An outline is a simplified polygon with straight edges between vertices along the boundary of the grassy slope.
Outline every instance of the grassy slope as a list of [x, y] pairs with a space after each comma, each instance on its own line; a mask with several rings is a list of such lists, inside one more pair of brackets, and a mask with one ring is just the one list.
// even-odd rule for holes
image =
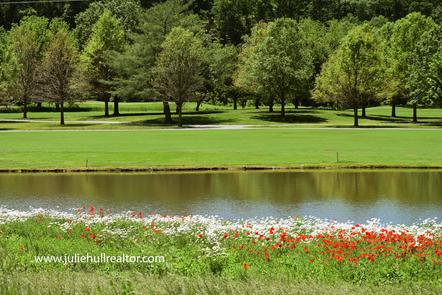
[[[339, 263], [319, 254], [324, 248], [317, 249], [314, 245], [300, 243], [289, 251], [287, 247], [274, 251], [269, 246], [270, 260], [266, 261], [263, 255], [238, 248], [243, 243], [257, 250], [263, 250], [259, 245], [253, 246], [249, 237], [222, 239], [221, 246], [226, 255], [207, 255], [207, 248], [214, 245], [207, 240], [194, 238], [198, 230], [190, 234], [186, 232], [173, 236], [163, 233], [154, 225], [146, 228], [140, 223], [119, 221], [110, 223], [90, 225], [90, 232], [96, 233], [96, 238], [90, 238], [83, 223], [72, 223], [70, 232], [60, 226], [66, 221], [38, 217], [26, 221], [0, 224], [0, 290], [7, 294], [47, 294], [47, 289], [53, 294], [247, 294], [440, 294], [442, 286], [440, 277], [441, 269], [429, 259], [425, 260], [416, 259], [412, 253], [401, 259], [380, 257], [373, 263], [361, 258], [357, 265], [345, 262]], [[155, 264], [123, 263], [106, 264], [82, 263], [65, 265], [34, 262], [34, 255], [87, 255], [98, 256], [102, 253], [109, 255], [164, 255], [166, 263]], [[116, 231], [122, 229], [128, 236], [109, 235], [107, 230]], [[243, 270], [243, 261], [249, 262], [249, 269]], [[310, 262], [310, 257], [315, 257], [315, 263]], [[307, 255], [305, 247], [310, 247]], [[276, 233], [275, 240], [281, 235]]]
[[184, 166], [188, 167], [203, 166], [274, 165], [335, 165], [338, 151], [341, 165], [404, 165], [425, 166], [442, 164], [442, 136], [439, 130], [417, 130], [347, 129], [343, 130], [317, 129], [310, 130], [302, 129], [257, 129], [255, 130], [219, 130], [163, 131], [158, 130], [136, 131], [42, 132], [22, 132], [0, 133], [0, 168], [75, 168], [84, 167], [87, 159], [90, 167], [141, 167], [164, 166]]
[[296, 294], [300, 295], [321, 294], [331, 294], [338, 295], [343, 294], [368, 295], [377, 294], [394, 295], [423, 294], [441, 294], [442, 287], [427, 285], [411, 286], [407, 284], [369, 286], [365, 285], [359, 285], [341, 282], [337, 284], [326, 284], [313, 281], [304, 281], [265, 279], [257, 279], [231, 280], [215, 276], [188, 277], [180, 276], [162, 276], [146, 275], [130, 272], [120, 272], [116, 274], [62, 271], [55, 272], [42, 272], [38, 273], [22, 272], [15, 272], [11, 274], [0, 274], [0, 289], [7, 294], [47, 294], [48, 290], [55, 294], [169, 294], [273, 294]]
[[[333, 127], [338, 126], [352, 126], [352, 111], [348, 110], [341, 111], [309, 109], [303, 108], [296, 110], [292, 107], [288, 109], [286, 120], [281, 120], [277, 107], [274, 113], [268, 113], [266, 107], [256, 111], [252, 106], [234, 111], [230, 106], [216, 106], [207, 104], [202, 106], [200, 114], [194, 111], [195, 103], [187, 103], [185, 109], [184, 123], [189, 124], [211, 124], [236, 125], [240, 124], [273, 125], [283, 123], [295, 125], [320, 127], [325, 126]], [[68, 123], [67, 127], [88, 129], [105, 128], [138, 128], [153, 127], [163, 124], [162, 105], [158, 103], [121, 103], [120, 110], [122, 116], [106, 118], [103, 115], [103, 103], [95, 102], [83, 102], [75, 112], [66, 112], [66, 121], [112, 121], [128, 122], [128, 124], [116, 125], [81, 124], [73, 122]], [[412, 109], [408, 108], [398, 108], [397, 112], [398, 118], [390, 118], [391, 109], [387, 105], [368, 109], [366, 119], [361, 119], [361, 125], [374, 126], [414, 127], [418, 126], [435, 127], [442, 125], [442, 109], [419, 109], [418, 114], [421, 125], [411, 124]], [[8, 113], [0, 113], [0, 129], [47, 129], [60, 128], [57, 123], [59, 114], [49, 109], [45, 112], [29, 112], [29, 118], [36, 120], [49, 120], [54, 121], [49, 123], [13, 123], [1, 121], [3, 119], [21, 119], [21, 114], [16, 112]]]

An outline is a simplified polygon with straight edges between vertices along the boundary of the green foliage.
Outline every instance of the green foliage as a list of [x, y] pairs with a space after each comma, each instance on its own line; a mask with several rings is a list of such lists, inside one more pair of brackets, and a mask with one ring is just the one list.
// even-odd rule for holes
[[76, 15], [75, 20], [76, 25], [75, 32], [81, 46], [85, 46], [93, 32], [93, 26], [100, 18], [102, 14], [106, 11], [110, 12], [116, 19], [118, 19], [126, 34], [133, 32], [138, 24], [141, 11], [139, 0], [105, 0], [100, 1], [93, 1], [86, 10]]
[[408, 99], [411, 104], [415, 104], [419, 103], [419, 98], [412, 96], [409, 90], [406, 86], [411, 76], [413, 71], [416, 67], [416, 60], [415, 55], [419, 44], [423, 39], [425, 33], [435, 28], [436, 25], [433, 20], [418, 13], [413, 13], [408, 15], [404, 18], [397, 21], [394, 25], [391, 32], [390, 44], [387, 53], [388, 68], [392, 70], [389, 71], [389, 81], [388, 86], [391, 90], [392, 96], [396, 95], [408, 98]]
[[42, 52], [48, 41], [48, 20], [45, 18], [33, 16], [23, 18], [19, 25], [14, 25], [10, 32], [9, 48], [11, 56], [8, 61], [9, 65], [6, 67], [10, 69], [10, 75], [8, 81], [11, 84], [7, 87], [12, 91], [12, 95], [23, 107], [23, 117], [27, 118], [27, 105], [34, 96], [37, 82], [38, 67], [42, 57]]
[[362, 25], [352, 30], [344, 39], [342, 44], [324, 65], [322, 72], [316, 81], [316, 87], [314, 93], [314, 99], [320, 102], [326, 102], [346, 106], [351, 106], [355, 111], [354, 119], [355, 119], [354, 125], [358, 127], [357, 112], [357, 108], [365, 106], [368, 98], [375, 98], [379, 94], [382, 83], [382, 71], [383, 65], [382, 56], [377, 42], [371, 29], [368, 25]]
[[229, 96], [237, 96], [236, 89], [233, 84], [233, 80], [238, 56], [238, 51], [236, 47], [232, 45], [223, 45], [218, 42], [213, 42], [209, 50], [209, 77], [211, 86], [210, 89], [217, 98], [226, 102]]
[[255, 1], [251, 0], [233, 1], [235, 0], [215, 0], [212, 9], [212, 13], [214, 20], [215, 26], [221, 38], [224, 42], [230, 42], [234, 44], [239, 44], [241, 41], [243, 36], [250, 33], [251, 28], [256, 24], [256, 20], [253, 14]]
[[74, 97], [71, 81], [74, 75], [79, 59], [79, 54], [76, 45], [76, 41], [72, 32], [68, 30], [67, 24], [59, 23], [52, 23], [50, 27], [51, 29], [51, 35], [43, 55], [42, 63], [39, 75], [39, 91], [41, 91], [41, 96], [49, 99], [54, 102], [59, 104], [61, 113], [60, 124], [64, 126], [64, 103], [73, 101]]
[[125, 43], [125, 35], [124, 30], [119, 20], [113, 16], [107, 9], [100, 17], [93, 27], [91, 36], [84, 49], [81, 59], [85, 79], [90, 86], [89, 90], [95, 94], [99, 99], [109, 99], [111, 95], [111, 82], [117, 75], [111, 65], [110, 57], [113, 52], [120, 52], [123, 50]]
[[154, 71], [155, 75], [154, 82], [154, 86], [160, 95], [164, 100], [171, 100], [175, 102], [177, 106], [180, 118], [179, 125], [182, 126], [181, 116], [182, 110], [182, 106], [185, 102], [190, 100], [197, 91], [202, 88], [204, 79], [202, 75], [203, 65], [207, 57], [203, 47], [202, 40], [189, 31], [182, 28], [178, 27], [173, 29], [166, 38], [162, 45], [162, 50], [158, 58]]
[[411, 66], [410, 75], [406, 82], [405, 87], [412, 98], [411, 103], [416, 102], [422, 105], [427, 105], [440, 104], [442, 101], [442, 66], [441, 62], [442, 38], [442, 29], [440, 26], [436, 26], [430, 30], [424, 33], [420, 41], [417, 45], [413, 53], [413, 62]]
[[252, 32], [250, 37], [246, 37], [242, 46], [239, 54], [237, 70], [234, 74], [234, 85], [239, 88], [243, 91], [247, 93], [256, 93], [260, 91], [265, 91], [265, 89], [260, 89], [259, 84], [258, 77], [254, 73], [257, 62], [257, 47], [264, 39], [268, 31], [268, 25], [265, 23], [260, 23], [253, 28]]
[[114, 85], [113, 94], [124, 99], [128, 100], [132, 98], [145, 99], [153, 96], [154, 93], [152, 85], [153, 75], [152, 69], [161, 50], [161, 45], [167, 36], [174, 27], [182, 27], [194, 33], [202, 32], [204, 27], [204, 22], [196, 15], [189, 10], [191, 3], [184, 3], [179, 0], [169, 0], [155, 5], [142, 14], [139, 25], [134, 33], [130, 35], [132, 41], [121, 54], [114, 54], [111, 60], [112, 66], [119, 74]]
[[7, 105], [10, 103], [11, 99], [10, 91], [8, 83], [10, 72], [10, 65], [9, 61], [10, 55], [9, 48], [9, 34], [0, 26], [0, 105]]
[[256, 59], [251, 71], [254, 76], [262, 92], [266, 92], [270, 96], [277, 98], [282, 106], [281, 115], [285, 117], [284, 107], [287, 100], [296, 96], [311, 76], [313, 71], [313, 65], [312, 54], [304, 39], [299, 27], [297, 23], [291, 19], [283, 18], [270, 23], [264, 36], [262, 42], [257, 43], [255, 54]]

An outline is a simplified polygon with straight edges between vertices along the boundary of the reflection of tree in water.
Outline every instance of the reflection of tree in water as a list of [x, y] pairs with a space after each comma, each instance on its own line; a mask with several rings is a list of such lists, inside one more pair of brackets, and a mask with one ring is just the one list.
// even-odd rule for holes
[[433, 172], [389, 171], [379, 171], [377, 172], [342, 172], [322, 173], [325, 175], [314, 174], [317, 191], [317, 195], [327, 199], [336, 198], [353, 202], [364, 202], [373, 203], [380, 200], [385, 200], [396, 201], [410, 204], [427, 203], [441, 203], [442, 189], [442, 173], [434, 171]]
[[166, 204], [172, 208], [185, 206], [203, 201], [218, 200], [235, 200], [252, 202], [282, 204], [294, 204], [308, 201], [335, 200], [353, 203], [372, 203], [382, 200], [398, 201], [407, 204], [442, 204], [442, 173], [435, 171], [367, 171], [360, 172], [350, 171], [339, 172], [333, 171], [310, 171], [308, 172], [245, 172], [223, 173], [201, 173], [125, 174], [82, 174], [68, 175], [64, 174], [36, 175], [0, 175], [0, 198], [11, 194], [19, 198], [36, 197], [48, 199], [64, 197], [78, 199], [79, 206], [86, 202], [93, 202], [146, 205], [152, 202]]

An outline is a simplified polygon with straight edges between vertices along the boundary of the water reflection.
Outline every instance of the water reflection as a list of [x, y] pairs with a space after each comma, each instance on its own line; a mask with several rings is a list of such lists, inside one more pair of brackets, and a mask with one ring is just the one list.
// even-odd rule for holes
[[442, 171], [399, 171], [318, 171], [296, 172], [259, 172], [152, 174], [48, 174], [0, 175], [0, 204], [13, 208], [44, 207], [58, 207], [65, 209], [90, 204], [120, 210], [134, 209], [161, 212], [167, 214], [211, 214], [229, 218], [240, 218], [268, 216], [313, 215], [318, 217], [345, 220], [364, 221], [372, 217], [377, 217], [387, 222], [413, 222], [420, 218], [442, 217]]

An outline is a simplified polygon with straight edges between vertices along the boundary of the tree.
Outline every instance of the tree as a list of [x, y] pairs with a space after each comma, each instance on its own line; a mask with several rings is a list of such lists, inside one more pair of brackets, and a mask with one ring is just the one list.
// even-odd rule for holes
[[219, 36], [224, 43], [230, 43], [237, 44], [241, 43], [243, 36], [250, 33], [251, 28], [255, 25], [256, 21], [254, 15], [255, 1], [249, 0], [236, 1], [228, 0], [214, 0], [212, 11], [214, 23]]
[[413, 66], [410, 77], [407, 82], [406, 87], [411, 97], [418, 99], [419, 103], [423, 105], [427, 105], [440, 104], [442, 96], [442, 27], [438, 25], [431, 30], [424, 33], [424, 35], [419, 43], [416, 47], [413, 59]]
[[0, 26], [0, 105], [8, 105], [12, 99], [8, 81], [10, 80], [10, 53], [8, 49], [9, 45], [9, 37], [7, 32]]
[[10, 64], [8, 66], [11, 70], [10, 82], [9, 89], [13, 90], [13, 97], [21, 104], [23, 113], [23, 118], [27, 118], [28, 105], [35, 93], [37, 81], [37, 72], [41, 59], [43, 49], [47, 41], [47, 34], [48, 20], [45, 18], [33, 16], [22, 19], [19, 25], [14, 25], [10, 32], [10, 47], [11, 57], [9, 60]]
[[414, 64], [416, 60], [415, 55], [418, 45], [421, 41], [425, 33], [433, 29], [436, 25], [432, 19], [424, 16], [419, 13], [412, 13], [397, 21], [392, 28], [389, 50], [387, 54], [390, 71], [388, 73], [388, 87], [393, 95], [405, 97], [409, 104], [413, 105], [413, 122], [417, 122], [417, 107], [422, 102], [420, 98], [413, 95], [406, 86], [416, 66]]
[[252, 68], [252, 72], [261, 88], [266, 90], [272, 97], [277, 97], [281, 106], [281, 115], [284, 120], [285, 117], [285, 105], [288, 99], [293, 98], [305, 85], [307, 80], [311, 77], [313, 69], [313, 65], [311, 53], [299, 29], [298, 25], [293, 19], [281, 18], [269, 24], [267, 33], [261, 42], [257, 44], [256, 51], [256, 62]]
[[330, 102], [352, 107], [354, 111], [354, 127], [359, 126], [358, 115], [358, 109], [362, 106], [366, 97], [375, 97], [379, 92], [379, 90], [382, 85], [382, 56], [377, 42], [372, 33], [367, 26], [359, 26], [354, 29], [344, 38], [343, 42], [336, 52], [331, 55], [329, 59], [324, 65], [321, 73], [316, 80], [316, 86], [313, 95], [314, 99], [321, 102]]
[[155, 75], [154, 82], [154, 87], [163, 98], [174, 101], [177, 107], [179, 118], [179, 126], [182, 127], [182, 108], [184, 103], [190, 100], [197, 90], [201, 89], [203, 82], [202, 71], [202, 67], [205, 57], [205, 51], [203, 47], [202, 41], [191, 32], [180, 27], [173, 29], [166, 38], [162, 46], [162, 50], [158, 58], [154, 71]]
[[116, 19], [118, 19], [127, 36], [132, 32], [134, 32], [139, 22], [139, 18], [141, 13], [141, 7], [138, 0], [103, 0], [92, 2], [86, 10], [76, 15], [75, 20], [76, 24], [75, 31], [76, 36], [81, 47], [86, 45], [92, 34], [93, 30], [93, 26], [100, 18], [105, 11], [109, 11]]
[[245, 36], [238, 58], [236, 69], [233, 75], [233, 85], [243, 93], [248, 94], [253, 94], [259, 96], [268, 97], [269, 111], [273, 112], [274, 99], [272, 95], [268, 95], [267, 88], [263, 88], [259, 83], [257, 73], [255, 69], [257, 65], [257, 47], [264, 39], [268, 33], [268, 23], [259, 23], [253, 28], [250, 36]]
[[[195, 33], [203, 32], [204, 23], [200, 18], [189, 10], [191, 3], [184, 3], [180, 0], [169, 0], [155, 5], [143, 13], [140, 19], [140, 23], [136, 30], [136, 33], [131, 34], [132, 43], [126, 46], [125, 50], [120, 54], [113, 55], [112, 64], [114, 71], [120, 73], [114, 83], [113, 92], [114, 97], [131, 97], [139, 99], [146, 99], [155, 95], [152, 83], [154, 79], [154, 74], [153, 69], [157, 58], [162, 48], [161, 46], [167, 36], [174, 27], [181, 27]], [[171, 118], [170, 109], [168, 100], [163, 100], [163, 106], [166, 123], [171, 123]]]
[[81, 58], [82, 66], [84, 70], [84, 76], [90, 87], [90, 91], [99, 99], [105, 101], [105, 116], [109, 117], [109, 103], [112, 92], [112, 84], [117, 75], [111, 63], [111, 56], [116, 52], [121, 52], [125, 44], [125, 37], [124, 30], [119, 20], [112, 15], [109, 11], [105, 11], [93, 27], [91, 36], [85, 47]]
[[43, 59], [40, 72], [40, 85], [39, 89], [43, 95], [56, 103], [60, 105], [60, 124], [64, 126], [64, 105], [67, 101], [71, 101], [74, 96], [71, 81], [74, 75], [75, 70], [79, 60], [79, 54], [76, 45], [75, 39], [72, 33], [67, 28], [61, 27], [55, 32], [54, 32], [44, 53]]
[[238, 56], [238, 51], [236, 47], [232, 45], [223, 45], [218, 42], [213, 42], [209, 51], [209, 78], [212, 90], [215, 96], [228, 98], [230, 95], [233, 100], [235, 110], [237, 109], [238, 93], [237, 89], [233, 84], [233, 76], [236, 68], [236, 64]]

